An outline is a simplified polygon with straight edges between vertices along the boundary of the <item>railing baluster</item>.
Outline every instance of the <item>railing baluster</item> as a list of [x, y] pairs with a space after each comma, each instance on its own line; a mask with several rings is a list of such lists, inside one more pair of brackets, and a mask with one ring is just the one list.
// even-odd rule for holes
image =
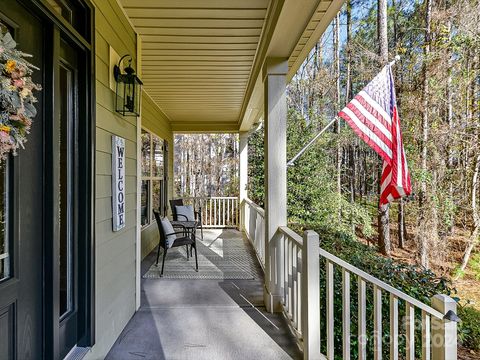
[[358, 346], [359, 360], [366, 360], [366, 300], [366, 285], [365, 280], [358, 276]]
[[398, 349], [398, 298], [394, 295], [390, 293], [390, 360], [399, 360]]
[[212, 206], [212, 200], [210, 197], [209, 206], [209, 224], [211, 227], [212, 223], [212, 210], [211, 212]]
[[343, 341], [343, 360], [349, 360], [351, 351], [350, 350], [351, 343], [350, 342], [350, 327], [351, 323], [350, 304], [350, 273], [346, 269], [342, 268], [342, 311], [343, 319], [342, 323], [343, 333], [342, 337]]
[[334, 360], [334, 267], [333, 263], [327, 260], [326, 263], [326, 277], [327, 317], [327, 354], [328, 359]]
[[302, 257], [301, 248], [297, 247], [296, 253], [297, 263], [297, 275], [296, 273], [297, 279], [297, 329], [300, 333], [301, 332], [302, 326], [302, 317], [301, 313], [302, 303], [302, 288], [301, 290], [302, 282]]
[[415, 310], [413, 305], [407, 302], [406, 303], [406, 360], [415, 360], [415, 346], [414, 342], [415, 334]]
[[227, 212], [226, 217], [227, 215], [226, 224], [224, 225], [230, 225], [230, 210], [231, 208], [230, 203], [231, 203], [230, 199], [227, 199]]
[[292, 314], [292, 275], [293, 277], [292, 270], [292, 248], [293, 242], [289, 237], [288, 246], [288, 253], [286, 248], [285, 250], [286, 254], [288, 257], [288, 272], [287, 270], [288, 276], [288, 313], [291, 320]]
[[297, 247], [296, 243], [293, 243], [292, 248], [292, 321], [295, 328], [297, 328], [297, 313], [298, 304], [297, 281]]
[[374, 285], [373, 289], [374, 295], [374, 360], [382, 360], [382, 294], [381, 290], [378, 286]]
[[216, 224], [217, 226], [221, 225], [221, 200], [219, 199], [217, 199], [217, 224]]
[[[284, 255], [284, 270], [283, 268], [284, 276], [284, 297], [283, 299], [285, 311], [289, 312], [288, 311], [288, 260], [287, 251], [285, 250]], [[287, 236], [283, 236], [284, 242], [283, 240], [283, 245], [284, 249], [287, 249], [288, 249], [288, 242], [289, 240]]]
[[431, 346], [430, 319], [430, 315], [428, 314], [423, 310], [422, 311], [422, 360], [430, 360], [431, 356]]
[[222, 199], [222, 208], [223, 206], [222, 213], [223, 216], [222, 217], [223, 221], [222, 226], [225, 226], [226, 224], [226, 211], [225, 206], [226, 200], [224, 199]]

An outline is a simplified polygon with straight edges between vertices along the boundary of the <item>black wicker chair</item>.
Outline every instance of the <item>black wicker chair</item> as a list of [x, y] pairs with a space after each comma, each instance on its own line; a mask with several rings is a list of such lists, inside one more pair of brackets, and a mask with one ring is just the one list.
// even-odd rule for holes
[[187, 232], [185, 228], [181, 231], [177, 231], [173, 233], [165, 234], [162, 224], [160, 215], [157, 210], [153, 210], [156, 220], [159, 232], [160, 238], [157, 253], [156, 266], [158, 266], [160, 252], [160, 248], [164, 249], [162, 264], [161, 272], [160, 276], [163, 276], [166, 255], [168, 250], [167, 243], [167, 236], [172, 235], [182, 235], [181, 237], [177, 237], [171, 247], [171, 248], [175, 247], [186, 246], [187, 248], [187, 260], [189, 259], [189, 255], [188, 246], [189, 244], [195, 250], [195, 254], [196, 270], [198, 273], [198, 260], [197, 255], [196, 242], [195, 238], [191, 236], [191, 234]]
[[[184, 206], [184, 204], [183, 199], [173, 199], [169, 201], [172, 213], [173, 220], [176, 221], [185, 221], [189, 220], [183, 215], [179, 214], [177, 214], [176, 210], [176, 206]], [[197, 229], [200, 229], [201, 234], [201, 238], [203, 241], [203, 234], [202, 219], [201, 214], [202, 212], [200, 207], [198, 211], [194, 211], [196, 226]]]

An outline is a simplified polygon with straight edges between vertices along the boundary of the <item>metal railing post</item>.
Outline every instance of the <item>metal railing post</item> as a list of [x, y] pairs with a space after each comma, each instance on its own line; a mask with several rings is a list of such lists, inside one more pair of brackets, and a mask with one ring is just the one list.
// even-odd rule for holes
[[[431, 319], [432, 333], [431, 339], [432, 345], [432, 360], [457, 360], [457, 322], [444, 319], [439, 319], [434, 317]], [[457, 307], [457, 303], [447, 295], [439, 294], [432, 297], [432, 307], [444, 315], [451, 311], [456, 313]]]
[[320, 346], [320, 285], [319, 236], [315, 231], [307, 230], [303, 236], [302, 259], [302, 311], [302, 330], [304, 353], [304, 360], [314, 360], [321, 359]]

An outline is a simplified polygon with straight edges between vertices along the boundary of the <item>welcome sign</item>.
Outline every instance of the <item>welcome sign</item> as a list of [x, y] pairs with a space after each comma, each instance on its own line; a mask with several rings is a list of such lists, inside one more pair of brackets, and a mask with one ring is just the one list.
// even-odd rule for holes
[[125, 227], [125, 139], [114, 135], [112, 138], [112, 199], [113, 221], [113, 231], [118, 231]]

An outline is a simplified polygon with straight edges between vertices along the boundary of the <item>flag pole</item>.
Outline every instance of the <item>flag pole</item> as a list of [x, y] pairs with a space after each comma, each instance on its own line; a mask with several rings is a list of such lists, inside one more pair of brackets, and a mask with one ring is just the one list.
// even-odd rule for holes
[[[314, 143], [324, 132], [338, 120], [338, 116], [336, 116], [333, 120], [326, 125], [317, 135], [298, 152], [292, 159], [287, 162], [287, 167], [293, 166], [295, 165], [295, 161]], [[396, 63], [396, 61], [400, 61], [400, 56], [396, 55], [393, 61], [392, 61], [387, 65], [392, 66]]]
[[294, 156], [291, 160], [287, 162], [287, 167], [292, 166], [293, 166], [296, 160], [313, 144], [327, 129], [337, 121], [338, 117], [335, 117], [332, 121], [323, 128], [313, 139], [298, 152], [298, 154]]

